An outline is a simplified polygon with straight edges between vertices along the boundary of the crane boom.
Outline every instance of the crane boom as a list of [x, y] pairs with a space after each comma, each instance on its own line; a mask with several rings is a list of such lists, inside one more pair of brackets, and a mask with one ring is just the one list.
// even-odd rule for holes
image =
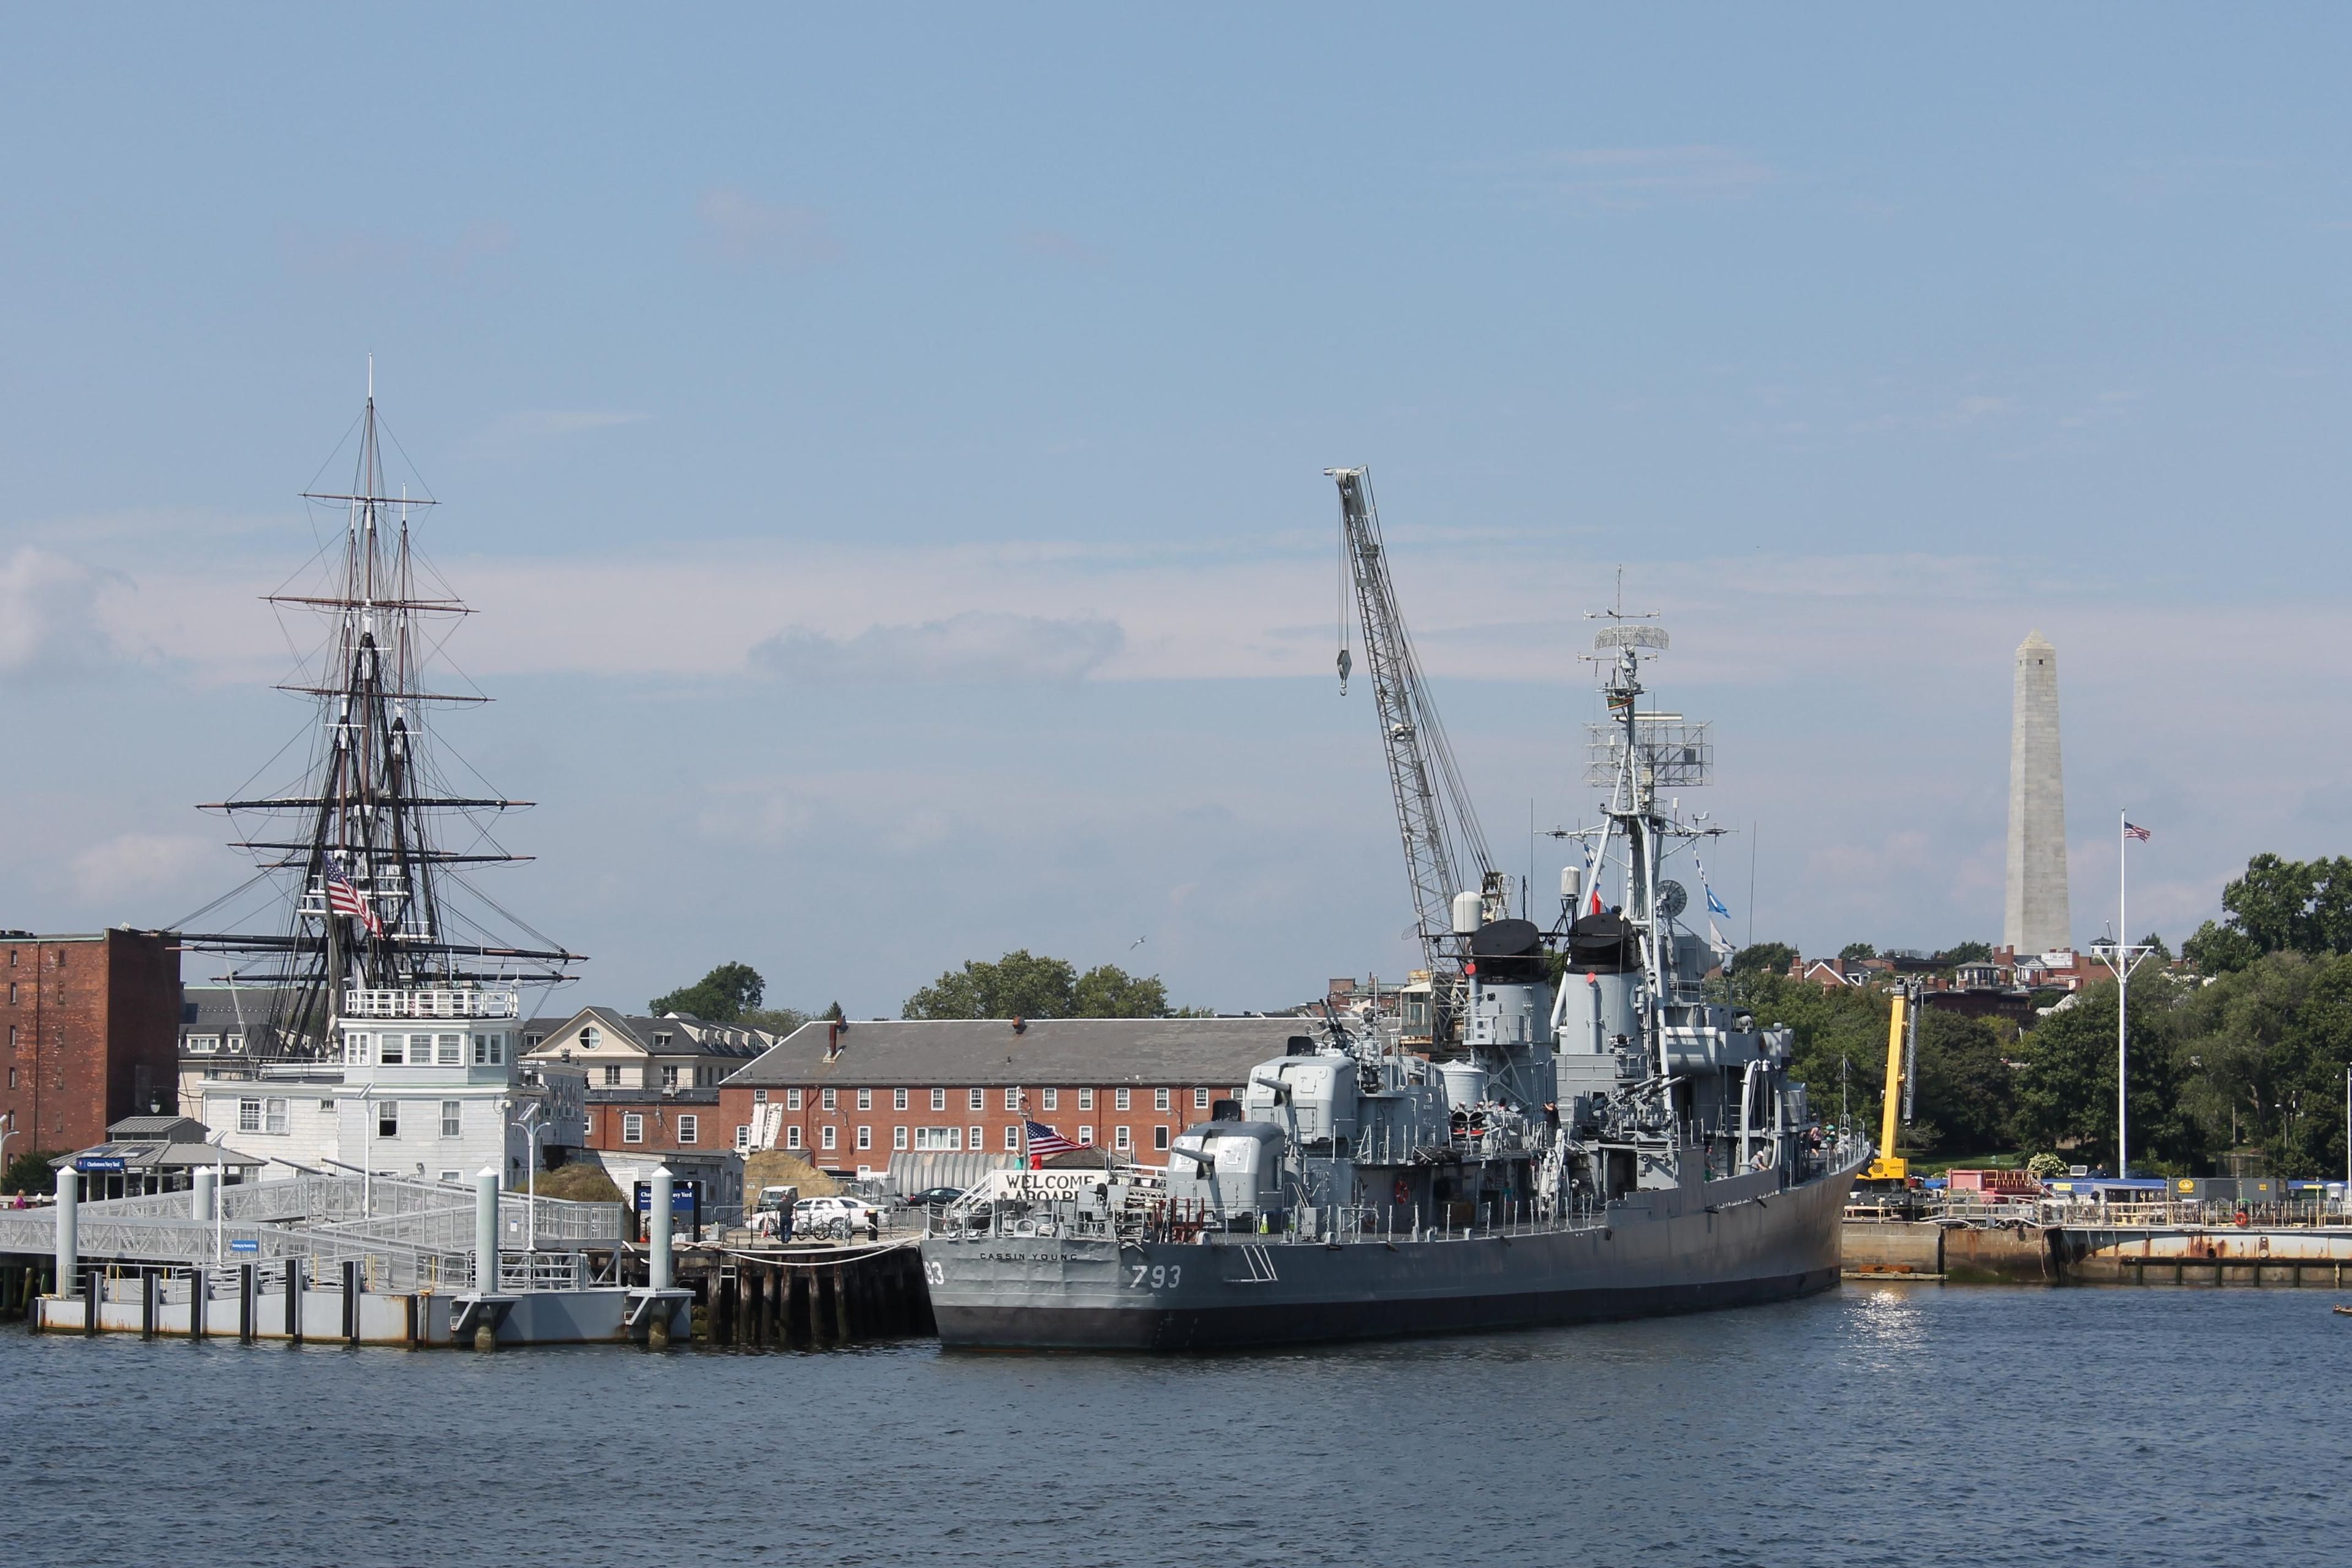
[[[1482, 891], [1496, 887], [1496, 872], [1398, 608], [1366, 468], [1326, 470], [1338, 483], [1349, 575], [1376, 705], [1424, 962], [1433, 974], [1445, 964], [1444, 944], [1452, 931], [1451, 900], [1465, 886], [1457, 853], [1466, 853], [1475, 863]], [[1343, 691], [1349, 663], [1343, 644], [1340, 665]]]

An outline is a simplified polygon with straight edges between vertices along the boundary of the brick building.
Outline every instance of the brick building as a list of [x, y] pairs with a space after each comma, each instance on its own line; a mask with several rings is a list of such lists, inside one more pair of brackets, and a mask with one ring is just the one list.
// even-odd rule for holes
[[1023, 1113], [1062, 1136], [1160, 1163], [1176, 1132], [1208, 1117], [1214, 1100], [1238, 1098], [1252, 1066], [1284, 1054], [1287, 1039], [1304, 1031], [1297, 1018], [1095, 1019], [1032, 1021], [898, 1020], [806, 1025], [720, 1085], [720, 1123], [734, 1147], [801, 1151], [820, 1167], [873, 1175], [890, 1169], [894, 1156], [944, 1152], [1016, 1153]]
[[110, 1124], [134, 1115], [169, 1114], [177, 1109], [177, 1045], [183, 1002], [178, 949], [160, 934], [113, 929], [98, 934], [42, 936], [22, 931], [0, 933], [0, 1030], [5, 1030], [5, 1083], [0, 1089], [0, 1112], [12, 1113], [18, 1136], [10, 1141], [11, 1156], [35, 1150], [68, 1151], [102, 1142]]

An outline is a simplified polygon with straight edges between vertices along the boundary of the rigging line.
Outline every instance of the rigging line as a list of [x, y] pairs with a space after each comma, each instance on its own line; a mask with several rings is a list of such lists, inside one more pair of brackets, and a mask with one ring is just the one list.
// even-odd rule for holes
[[246, 792], [264, 772], [272, 766], [299, 742], [314, 731], [315, 726], [306, 723], [298, 728], [278, 750], [224, 798], [230, 799], [247, 798]]
[[428, 483], [424, 479], [420, 468], [409, 456], [388, 423], [379, 411], [376, 420], [377, 431], [383, 436], [390, 438], [402, 461], [408, 467], [409, 474], [424, 493], [422, 499], [438, 505]]
[[549, 949], [566, 951], [562, 943], [548, 936], [499, 904], [487, 893], [468, 883], [460, 882], [456, 885], [464, 891], [479, 900]]
[[264, 868], [243, 883], [204, 906], [169, 923], [163, 930], [178, 931], [239, 896], [257, 883], [269, 878], [273, 874], [269, 868]]
[[320, 480], [340, 454], [345, 443], [349, 442], [365, 416], [366, 406], [363, 402], [362, 409], [353, 418], [309, 483], [302, 488], [307, 491], [315, 489]]
[[316, 547], [311, 555], [289, 572], [265, 598], [280, 594], [298, 578], [310, 572], [330, 548], [328, 541], [320, 537], [314, 521], [312, 528]]

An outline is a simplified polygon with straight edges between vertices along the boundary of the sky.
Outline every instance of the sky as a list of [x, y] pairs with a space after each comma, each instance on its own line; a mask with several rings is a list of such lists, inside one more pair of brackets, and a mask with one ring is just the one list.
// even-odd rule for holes
[[1674, 645], [1654, 668], [1660, 701], [1715, 723], [1716, 782], [1684, 803], [1727, 827], [1707, 872], [1740, 938], [1925, 948], [2000, 937], [2011, 653], [2037, 628], [2058, 647], [2075, 937], [2116, 921], [2117, 811], [2155, 831], [2132, 850], [2129, 924], [2179, 940], [2252, 853], [2344, 853], [2352, 788], [2352, 633], [2342, 613], [2352, 383], [2352, 126], [2341, 86], [2352, 20], [2340, 7], [1622, 8], [604, 8], [11, 9], [0, 26], [0, 706], [12, 806], [0, 924], [56, 931], [174, 921], [245, 879], [222, 824], [192, 809], [255, 776], [316, 720], [281, 692], [312, 635], [258, 597], [316, 576], [313, 479], [345, 479], [370, 354], [398, 481], [435, 498], [418, 547], [476, 610], [445, 645], [449, 673], [498, 699], [437, 721], [446, 753], [533, 808], [499, 830], [529, 864], [485, 874], [486, 891], [590, 961], [560, 1003], [635, 1005], [727, 960], [760, 968], [772, 1002], [882, 1016], [945, 968], [1019, 947], [1162, 975], [1174, 1001], [1234, 1010], [1307, 1000], [1332, 975], [1404, 973], [1412, 911], [1367, 689], [1339, 692], [1336, 465], [1370, 465], [1404, 609], [1496, 861], [1555, 900], [1560, 844], [1530, 832], [1594, 820], [1583, 773], [1591, 609], [1657, 610]]

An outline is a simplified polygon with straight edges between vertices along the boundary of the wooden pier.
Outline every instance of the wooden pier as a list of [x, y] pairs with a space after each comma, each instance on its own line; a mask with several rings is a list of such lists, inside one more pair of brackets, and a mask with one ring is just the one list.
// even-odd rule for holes
[[677, 1251], [676, 1278], [679, 1286], [695, 1291], [694, 1339], [713, 1345], [744, 1348], [821, 1349], [870, 1341], [930, 1336], [936, 1333], [918, 1244], [910, 1238], [861, 1244], [772, 1247], [761, 1248], [700, 1246]]

